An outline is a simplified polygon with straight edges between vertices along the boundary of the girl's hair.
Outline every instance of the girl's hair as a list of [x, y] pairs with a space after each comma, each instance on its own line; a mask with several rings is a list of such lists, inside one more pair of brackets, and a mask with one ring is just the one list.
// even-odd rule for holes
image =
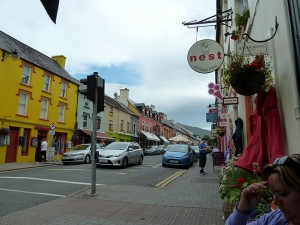
[[292, 189], [297, 191], [300, 192], [300, 154], [294, 154], [288, 157], [284, 156], [275, 160], [273, 164], [266, 165], [263, 170], [262, 173], [262, 177], [266, 180], [267, 180], [269, 176], [275, 173], [279, 175], [280, 182], [286, 187], [284, 188]]

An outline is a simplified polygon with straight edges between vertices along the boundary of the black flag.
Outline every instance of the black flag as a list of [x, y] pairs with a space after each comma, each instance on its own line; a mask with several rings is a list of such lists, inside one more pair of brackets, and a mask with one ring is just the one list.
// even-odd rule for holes
[[58, 13], [59, 0], [41, 0], [42, 3], [46, 11], [53, 22], [56, 23], [57, 11]]

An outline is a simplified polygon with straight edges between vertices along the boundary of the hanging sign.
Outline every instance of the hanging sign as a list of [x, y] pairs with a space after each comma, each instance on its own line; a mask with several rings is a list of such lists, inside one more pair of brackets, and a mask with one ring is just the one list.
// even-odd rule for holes
[[213, 40], [209, 39], [203, 39], [193, 44], [188, 53], [187, 59], [189, 64], [191, 68], [197, 72], [202, 73], [209, 73], [218, 69], [221, 64], [223, 63], [224, 57], [224, 51], [221, 45], [217, 42]]
[[219, 84], [209, 83], [208, 86], [209, 90], [208, 91], [209, 94], [214, 96], [222, 101], [223, 99], [223, 97], [221, 91], [220, 91], [221, 89]]
[[250, 55], [265, 54], [266, 54], [267, 50], [266, 45], [265, 43], [249, 42], [239, 43], [238, 41], [237, 46], [237, 54], [246, 56]]

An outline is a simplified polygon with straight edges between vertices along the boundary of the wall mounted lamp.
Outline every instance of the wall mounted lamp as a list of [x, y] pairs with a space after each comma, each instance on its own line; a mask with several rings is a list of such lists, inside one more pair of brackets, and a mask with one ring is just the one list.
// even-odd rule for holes
[[10, 55], [12, 55], [16, 57], [18, 56], [18, 53], [16, 49], [14, 51], [10, 52], [7, 51], [3, 49], [1, 49], [2, 51], [2, 58], [1, 56], [2, 60], [3, 63], [5, 59]]
[[217, 108], [219, 104], [220, 105], [222, 103], [217, 103], [215, 104], [210, 104], [207, 106], [209, 109], [212, 108]]
[[224, 33], [225, 38], [226, 37], [230, 35], [231, 35], [231, 39], [233, 40], [237, 40], [238, 38], [237, 34], [236, 36], [236, 32], [234, 29], [231, 33], [229, 32]]

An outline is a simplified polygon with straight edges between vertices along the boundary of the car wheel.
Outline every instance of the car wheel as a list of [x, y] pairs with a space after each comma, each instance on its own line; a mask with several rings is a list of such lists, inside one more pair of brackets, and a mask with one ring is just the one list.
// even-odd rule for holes
[[162, 163], [162, 167], [166, 167], [166, 164]]
[[86, 164], [91, 163], [91, 159], [90, 155], [86, 155], [84, 163]]
[[123, 162], [123, 166], [122, 164], [123, 168], [126, 168], [128, 165], [128, 159], [126, 158], [124, 158]]
[[70, 163], [64, 162], [63, 161], [63, 165], [68, 165]]
[[138, 165], [142, 165], [143, 161], [143, 156], [140, 156], [140, 158], [138, 162]]

